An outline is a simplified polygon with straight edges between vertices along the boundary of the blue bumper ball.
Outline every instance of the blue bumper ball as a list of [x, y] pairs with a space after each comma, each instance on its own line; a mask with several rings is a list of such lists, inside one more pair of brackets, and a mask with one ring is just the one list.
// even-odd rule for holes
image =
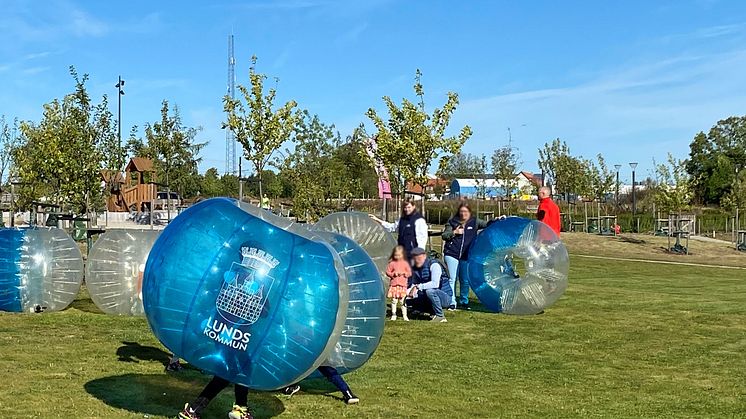
[[482, 304], [491, 310], [508, 314], [526, 315], [539, 313], [556, 302], [564, 292], [568, 284], [569, 257], [566, 248], [557, 235], [543, 222], [516, 217], [511, 217], [493, 223], [476, 238], [469, 252], [466, 274], [470, 285]]
[[70, 305], [79, 292], [83, 278], [83, 260], [77, 244], [67, 233], [59, 228], [10, 228], [0, 229], [0, 311], [17, 312], [35, 312], [63, 310]]
[[333, 351], [343, 327], [347, 310], [348, 291], [342, 263], [334, 248], [307, 229], [256, 207], [225, 198], [216, 198], [201, 202], [187, 209], [166, 227], [154, 245], [146, 264], [143, 283], [143, 300], [146, 317], [157, 338], [169, 349], [196, 367], [235, 383], [259, 390], [274, 390], [298, 381], [313, 372]]

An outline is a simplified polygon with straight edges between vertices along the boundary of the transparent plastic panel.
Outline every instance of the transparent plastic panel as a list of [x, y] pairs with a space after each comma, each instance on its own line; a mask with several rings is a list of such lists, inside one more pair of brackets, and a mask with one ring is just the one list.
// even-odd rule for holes
[[151, 249], [160, 232], [155, 230], [109, 230], [100, 236], [93, 245], [86, 264], [86, 286], [93, 301], [103, 312], [110, 314], [130, 315], [139, 316], [144, 315], [142, 300], [142, 283], [145, 265]]
[[68, 307], [78, 294], [83, 280], [84, 270], [82, 255], [77, 244], [65, 231], [55, 228], [33, 228], [26, 231], [21, 257], [21, 270], [23, 274], [22, 281], [25, 285], [25, 289], [22, 293], [24, 302], [24, 311], [36, 311], [40, 309], [44, 311], [59, 311]]
[[6, 228], [0, 229], [0, 311], [13, 312], [19, 312], [23, 311], [23, 303], [21, 295], [21, 288], [22, 276], [20, 268], [21, 248], [23, 244], [25, 234], [25, 230]]
[[342, 374], [352, 371], [360, 367], [369, 360], [379, 345], [384, 329], [386, 305], [384, 285], [380, 278], [378, 270], [370, 257], [359, 245], [349, 238], [340, 234], [320, 231], [319, 235], [329, 243], [338, 252], [345, 269], [349, 291], [349, 301], [343, 330], [331, 356], [322, 365], [335, 367]]
[[83, 278], [83, 260], [77, 244], [63, 229], [37, 228], [0, 229], [0, 299], [0, 309], [5, 311], [26, 312], [59, 311], [69, 306], [76, 297], [80, 289]]
[[504, 220], [496, 221], [478, 235], [470, 250], [466, 274], [470, 284], [481, 303], [491, 310], [508, 314], [536, 314], [555, 303], [562, 295], [567, 287], [569, 267], [569, 258], [566, 248], [557, 235], [545, 224], [535, 220], [530, 220], [518, 217], [511, 217]]
[[392, 234], [384, 229], [379, 223], [371, 219], [366, 213], [358, 212], [339, 212], [328, 215], [317, 222], [314, 226], [316, 230], [327, 231], [341, 234], [353, 240], [365, 250], [373, 261], [378, 269], [387, 289], [389, 280], [385, 273], [389, 258], [393, 249], [397, 243]]

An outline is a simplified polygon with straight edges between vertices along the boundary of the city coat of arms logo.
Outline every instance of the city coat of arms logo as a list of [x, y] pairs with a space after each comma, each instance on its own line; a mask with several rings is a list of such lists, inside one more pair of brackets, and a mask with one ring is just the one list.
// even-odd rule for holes
[[267, 252], [251, 247], [241, 247], [242, 263], [233, 263], [230, 270], [225, 274], [223, 283], [216, 302], [218, 313], [227, 321], [234, 324], [250, 325], [258, 320], [274, 282], [271, 272], [280, 262]]

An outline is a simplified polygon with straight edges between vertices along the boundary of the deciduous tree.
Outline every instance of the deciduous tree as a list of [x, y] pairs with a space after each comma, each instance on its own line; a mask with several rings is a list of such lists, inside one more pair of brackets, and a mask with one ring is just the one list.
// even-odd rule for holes
[[418, 101], [415, 103], [405, 98], [400, 107], [388, 96], [382, 97], [388, 112], [388, 118], [384, 120], [372, 107], [368, 110], [367, 115], [375, 127], [376, 157], [382, 161], [390, 175], [396, 176], [401, 195], [407, 180], [424, 188], [427, 182], [431, 164], [434, 160], [438, 160], [441, 171], [447, 162], [447, 158], [460, 152], [463, 145], [472, 134], [472, 130], [468, 125], [463, 127], [457, 135], [445, 135], [453, 113], [459, 102], [457, 93], [448, 92], [446, 102], [442, 108], [435, 108], [431, 116], [425, 110], [424, 89], [421, 83], [422, 73], [417, 69], [415, 78], [414, 91]]
[[13, 160], [21, 179], [26, 185], [20, 194], [27, 201], [45, 196], [78, 213], [86, 213], [103, 205], [103, 191], [100, 186], [101, 170], [111, 164], [120, 156], [120, 150], [111, 150], [109, 146], [116, 127], [109, 112], [106, 97], [97, 105], [93, 105], [86, 89], [87, 75], [80, 76], [72, 65], [69, 71], [75, 82], [75, 90], [60, 100], [56, 99], [45, 105], [42, 119], [39, 123], [23, 122], [20, 127], [23, 137], [23, 144], [13, 150]]
[[479, 156], [468, 153], [458, 153], [451, 156], [447, 157], [443, 166], [439, 171], [439, 176], [445, 179], [451, 180], [459, 178], [466, 178], [473, 179], [484, 173], [480, 173], [481, 161], [481, 157]]
[[10, 168], [12, 154], [14, 149], [18, 146], [19, 140], [17, 132], [18, 128], [18, 122], [16, 118], [10, 123], [7, 122], [4, 115], [0, 117], [0, 190], [2, 188], [6, 173]]
[[728, 195], [734, 184], [735, 175], [739, 168], [746, 167], [746, 116], [740, 117], [735, 116], [717, 122], [707, 133], [701, 132], [697, 134], [691, 142], [689, 158], [686, 164], [686, 171], [691, 177], [694, 199], [697, 203], [708, 204], [723, 204], [722, 199]]
[[676, 159], [669, 153], [667, 162], [665, 163], [656, 165], [656, 186], [655, 201], [658, 208], [664, 211], [675, 212], [679, 212], [689, 207], [692, 198], [690, 177], [686, 169], [686, 162]]
[[498, 184], [502, 186], [506, 192], [506, 198], [511, 199], [513, 191], [516, 187], [516, 175], [520, 164], [518, 152], [515, 148], [506, 145], [494, 151], [491, 159], [493, 175]]
[[184, 125], [177, 106], [170, 109], [168, 101], [162, 101], [160, 120], [155, 122], [146, 124], [144, 130], [144, 140], [136, 137], [131, 137], [128, 144], [133, 153], [137, 156], [150, 158], [154, 163], [159, 182], [164, 182], [168, 192], [175, 191], [185, 197], [194, 196], [199, 190], [198, 164], [202, 161], [199, 154], [207, 143], [197, 141], [196, 137], [201, 128], [195, 128]]
[[249, 76], [250, 86], [238, 85], [237, 87], [243, 99], [235, 99], [226, 95], [223, 100], [227, 121], [223, 123], [223, 128], [231, 130], [235, 136], [237, 141], [242, 145], [244, 158], [253, 164], [255, 173], [258, 177], [259, 195], [263, 197], [262, 175], [273, 155], [285, 142], [289, 140], [296, 127], [298, 116], [294, 113], [297, 103], [291, 100], [275, 110], [274, 102], [276, 98], [276, 88], [271, 87], [265, 95], [264, 90], [264, 83], [268, 76], [256, 72], [256, 65], [257, 59], [254, 55], [251, 60], [251, 64]]

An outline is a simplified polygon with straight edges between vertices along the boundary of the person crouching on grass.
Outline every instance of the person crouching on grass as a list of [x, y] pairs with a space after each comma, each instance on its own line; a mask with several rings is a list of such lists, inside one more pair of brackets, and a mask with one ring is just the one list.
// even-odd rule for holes
[[394, 321], [397, 319], [397, 303], [401, 304], [402, 317], [404, 321], [409, 321], [405, 299], [407, 295], [407, 283], [412, 274], [410, 265], [405, 256], [405, 250], [403, 246], [399, 245], [394, 248], [387, 267], [386, 274], [390, 281], [390, 285], [387, 297], [391, 299], [391, 320]]
[[450, 286], [448, 273], [439, 260], [428, 257], [425, 250], [421, 248], [414, 248], [411, 253], [413, 261], [411, 284], [409, 292], [411, 298], [408, 301], [414, 310], [429, 312], [433, 314], [431, 321], [441, 323], [447, 322], [443, 309], [443, 307], [448, 307], [452, 299], [453, 292]]

